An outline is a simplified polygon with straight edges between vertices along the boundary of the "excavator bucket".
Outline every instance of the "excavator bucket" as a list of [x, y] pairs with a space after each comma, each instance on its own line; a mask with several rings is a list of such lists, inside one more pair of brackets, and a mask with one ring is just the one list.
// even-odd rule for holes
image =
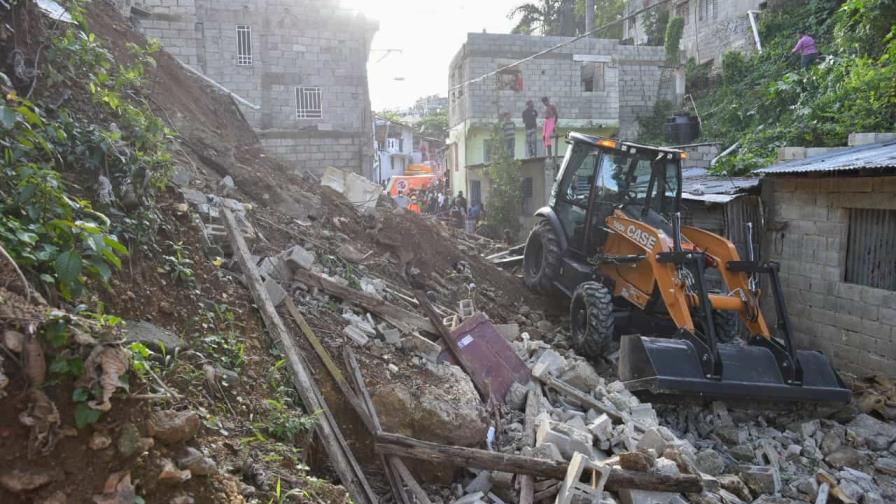
[[844, 385], [826, 356], [820, 352], [799, 350], [795, 351], [795, 360], [802, 372], [802, 382], [790, 384], [782, 372], [775, 353], [767, 347], [748, 344], [719, 344], [717, 348], [721, 363], [721, 376], [707, 378], [696, 347], [688, 340], [625, 335], [621, 340], [619, 367], [619, 377], [630, 391], [644, 391], [656, 395], [694, 395], [712, 399], [751, 399], [781, 401], [850, 402], [851, 392]]

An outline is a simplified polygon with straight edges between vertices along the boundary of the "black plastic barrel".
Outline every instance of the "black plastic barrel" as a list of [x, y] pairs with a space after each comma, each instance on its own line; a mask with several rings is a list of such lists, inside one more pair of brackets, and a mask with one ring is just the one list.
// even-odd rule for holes
[[691, 143], [699, 137], [700, 131], [699, 120], [695, 117], [688, 113], [679, 113], [667, 119], [665, 126], [665, 131], [667, 139], [670, 143], [677, 145], [685, 145]]

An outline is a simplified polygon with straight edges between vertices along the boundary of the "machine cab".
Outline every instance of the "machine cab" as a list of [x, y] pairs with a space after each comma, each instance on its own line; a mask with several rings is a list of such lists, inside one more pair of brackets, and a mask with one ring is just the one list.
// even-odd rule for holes
[[678, 150], [649, 147], [571, 132], [569, 139], [571, 146], [567, 151], [560, 173], [555, 183], [550, 204], [554, 209], [568, 239], [568, 248], [582, 256], [589, 256], [602, 247], [607, 238], [606, 219], [618, 208], [630, 216], [671, 233], [670, 218], [678, 209], [681, 192], [681, 160], [686, 155]]

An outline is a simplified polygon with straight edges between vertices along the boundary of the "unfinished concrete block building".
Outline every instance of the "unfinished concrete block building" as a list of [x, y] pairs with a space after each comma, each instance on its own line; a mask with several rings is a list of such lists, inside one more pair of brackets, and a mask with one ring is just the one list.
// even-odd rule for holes
[[239, 103], [241, 110], [268, 151], [299, 172], [321, 173], [327, 165], [356, 172], [369, 177], [372, 169], [373, 137], [366, 64], [371, 41], [378, 24], [359, 15], [340, 10], [338, 0], [116, 0], [123, 11], [145, 36], [159, 39], [168, 52], [257, 107]]

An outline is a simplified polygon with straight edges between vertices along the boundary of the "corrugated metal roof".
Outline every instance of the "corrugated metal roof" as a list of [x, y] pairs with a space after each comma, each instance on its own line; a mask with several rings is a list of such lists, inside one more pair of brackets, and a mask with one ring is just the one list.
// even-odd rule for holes
[[702, 201], [713, 203], [726, 203], [758, 186], [761, 179], [754, 177], [730, 177], [710, 174], [705, 168], [684, 168], [682, 172], [683, 181], [682, 198], [689, 200]]
[[785, 162], [766, 168], [755, 170], [754, 173], [766, 175], [849, 171], [863, 169], [896, 169], [896, 140], [882, 143], [861, 146], [845, 150], [836, 151], [804, 159]]

